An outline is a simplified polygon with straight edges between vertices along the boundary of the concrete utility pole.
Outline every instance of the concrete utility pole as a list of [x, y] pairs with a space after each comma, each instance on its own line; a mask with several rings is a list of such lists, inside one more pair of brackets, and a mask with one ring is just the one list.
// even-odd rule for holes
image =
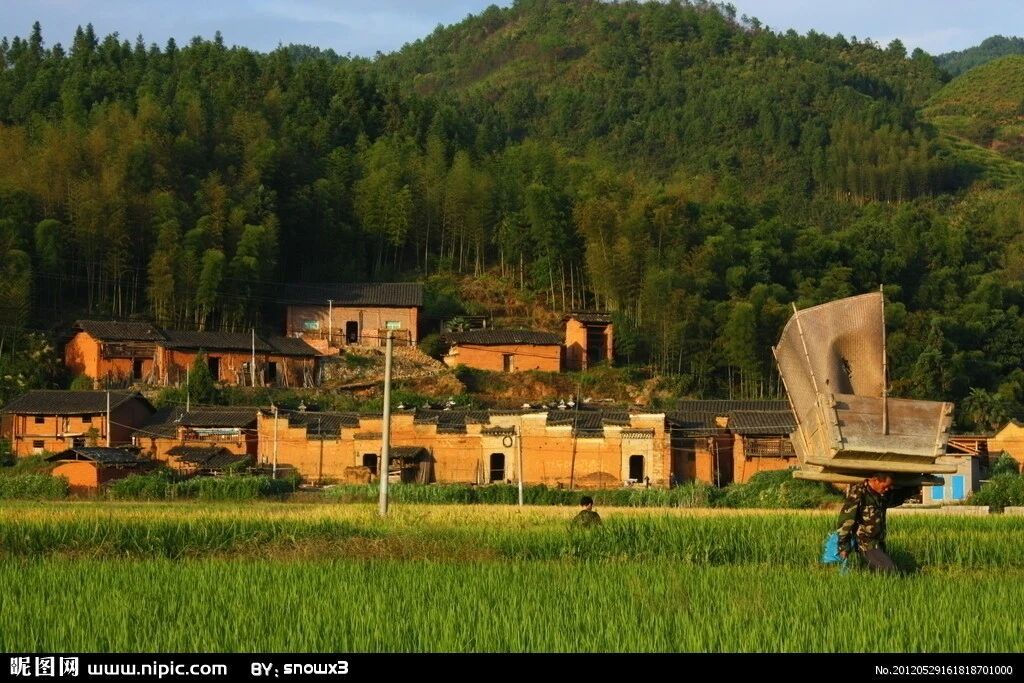
[[278, 452], [278, 409], [276, 405], [273, 406], [274, 424], [274, 433], [273, 454], [272, 473], [272, 477], [276, 479]]
[[253, 327], [252, 332], [252, 349], [250, 373], [251, 377], [251, 386], [256, 387], [256, 375], [255, 352], [255, 332]]
[[322, 484], [323, 476], [323, 466], [324, 444], [324, 439], [322, 429], [322, 416], [318, 416], [318, 436], [320, 441], [319, 454], [319, 459], [318, 484]]
[[521, 508], [524, 504], [523, 475], [523, 457], [522, 434], [522, 429], [521, 424], [517, 430], [518, 459], [518, 504]]
[[393, 330], [387, 330], [386, 345], [383, 410], [383, 426], [381, 460], [379, 468], [379, 516], [386, 517], [388, 510], [388, 481], [390, 450], [391, 417], [390, 398], [393, 342]]
[[328, 299], [329, 308], [328, 323], [328, 349], [330, 348], [333, 342], [333, 299]]
[[190, 412], [190, 366], [186, 366], [186, 413]]
[[105, 422], [106, 440], [106, 446], [111, 447], [111, 436], [110, 438], [111, 426], [110, 393], [108, 389], [106, 393], [106, 418]]

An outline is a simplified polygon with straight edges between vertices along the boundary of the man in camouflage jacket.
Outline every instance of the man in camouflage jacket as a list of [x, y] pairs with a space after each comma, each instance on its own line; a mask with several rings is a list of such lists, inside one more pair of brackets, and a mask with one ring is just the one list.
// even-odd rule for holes
[[586, 528], [600, 526], [602, 522], [600, 515], [593, 510], [594, 502], [590, 496], [583, 496], [580, 503], [581, 507], [581, 511], [573, 518], [570, 524], [574, 527], [581, 527]]
[[840, 512], [838, 529], [840, 554], [844, 559], [853, 544], [871, 569], [879, 571], [896, 571], [896, 567], [887, 553], [885, 545], [886, 527], [886, 509], [900, 505], [919, 491], [915, 488], [904, 488], [893, 491], [893, 476], [887, 473], [878, 473], [860, 483], [850, 486]]

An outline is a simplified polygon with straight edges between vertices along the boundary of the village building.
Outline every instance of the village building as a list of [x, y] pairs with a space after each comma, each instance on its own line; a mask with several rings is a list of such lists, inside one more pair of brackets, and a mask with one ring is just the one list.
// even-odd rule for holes
[[75, 447], [66, 449], [47, 458], [47, 461], [57, 463], [50, 473], [55, 477], [63, 477], [67, 479], [70, 493], [80, 495], [95, 494], [101, 486], [128, 476], [144, 473], [153, 465], [152, 461], [142, 458], [135, 450], [128, 448], [96, 447]]
[[[133, 434], [132, 439], [135, 446], [150, 457], [174, 467], [179, 467], [180, 455], [198, 456], [200, 452], [186, 449], [206, 449], [201, 452], [212, 456], [215, 451], [237, 456], [255, 456], [258, 450], [256, 428], [258, 408], [252, 407], [197, 407], [187, 411], [180, 405], [159, 410]], [[190, 470], [195, 463], [194, 458], [181, 464], [180, 469]]]
[[798, 466], [789, 435], [796, 427], [788, 402], [776, 400], [684, 400], [673, 410], [665, 413], [671, 436], [671, 452], [672, 470], [676, 483], [695, 481], [724, 487], [732, 482], [745, 483], [757, 472], [792, 468]]
[[128, 322], [81, 320], [74, 324], [71, 337], [64, 346], [64, 364], [74, 376], [86, 376], [94, 380], [95, 388], [125, 387], [135, 383], [153, 383], [155, 379], [155, 361], [157, 344], [164, 340], [164, 335], [159, 329], [146, 322]]
[[215, 381], [231, 385], [298, 387], [314, 386], [317, 381], [317, 350], [301, 339], [277, 336], [265, 338], [250, 332], [163, 330], [147, 323], [81, 320], [75, 324], [72, 336], [65, 346], [65, 363], [72, 373], [93, 378], [97, 388], [125, 387], [137, 384], [171, 386], [184, 384], [188, 369], [202, 351]]
[[[35, 454], [62, 452], [69, 448], [92, 446], [117, 446], [131, 444], [131, 436], [156, 410], [141, 394], [129, 391], [87, 391], [33, 390], [11, 400], [2, 410], [8, 432], [5, 436], [10, 441], [12, 453], [19, 457]], [[107, 419], [109, 409], [109, 426]]]
[[[569, 488], [594, 488], [625, 485], [667, 487], [671, 481], [664, 414], [631, 413], [625, 410], [536, 410], [506, 411], [416, 409], [395, 411], [392, 415], [390, 478], [407, 482], [484, 484], [518, 482], [521, 468], [523, 483]], [[277, 414], [263, 409], [258, 424], [260, 464], [294, 468], [304, 479], [315, 481], [368, 481], [379, 479], [383, 425], [381, 416], [346, 413], [316, 413], [279, 410]]]
[[353, 436], [353, 431], [359, 428], [359, 416], [355, 413], [262, 409], [259, 413], [257, 421], [258, 445], [258, 464], [262, 467], [282, 466], [295, 470], [305, 479], [312, 481], [340, 481], [345, 479], [345, 470], [356, 463]]
[[790, 437], [797, 427], [792, 411], [787, 406], [782, 410], [771, 410], [767, 408], [785, 405], [785, 401], [757, 410], [735, 410], [729, 412], [726, 426], [734, 436], [733, 449], [732, 482], [745, 483], [756, 474], [767, 471], [787, 470], [798, 466], [797, 456]]
[[390, 330], [397, 345], [416, 345], [419, 340], [419, 328], [423, 298], [423, 285], [418, 283], [359, 283], [347, 284], [336, 283], [332, 284], [294, 284], [283, 286], [277, 293], [278, 299], [286, 303], [286, 336], [303, 339], [323, 354], [332, 354], [347, 346], [355, 345], [372, 346], [383, 346]]
[[572, 371], [583, 371], [601, 363], [612, 363], [614, 348], [613, 327], [610, 314], [593, 312], [574, 312], [563, 317], [566, 324], [565, 337], [565, 369]]
[[559, 372], [562, 368], [562, 338], [559, 334], [528, 330], [513, 330], [489, 328], [444, 334], [441, 339], [449, 348], [442, 360], [450, 367], [462, 365], [473, 368], [498, 372], [518, 372], [532, 370]]
[[1018, 465], [1024, 464], [1024, 424], [1016, 420], [1011, 420], [994, 435], [987, 439], [986, 449], [991, 458], [995, 458], [1004, 452], [1017, 461]]
[[237, 454], [222, 446], [193, 446], [179, 445], [168, 450], [169, 464], [175, 469], [184, 474], [213, 476], [222, 475], [229, 472], [239, 472], [254, 463], [254, 456], [247, 454]]
[[230, 385], [300, 387], [315, 385], [317, 351], [301, 339], [276, 337], [266, 340], [249, 332], [188, 331], [166, 330], [165, 339], [157, 345], [156, 375], [160, 384], [167, 386], [183, 385], [187, 380], [187, 373], [199, 355], [203, 355], [214, 381]]
[[921, 492], [921, 503], [926, 504], [939, 504], [962, 503], [981, 486], [982, 458], [966, 454], [948, 454], [935, 459], [936, 464], [956, 465], [957, 471], [952, 474], [942, 474], [943, 485], [923, 486]]

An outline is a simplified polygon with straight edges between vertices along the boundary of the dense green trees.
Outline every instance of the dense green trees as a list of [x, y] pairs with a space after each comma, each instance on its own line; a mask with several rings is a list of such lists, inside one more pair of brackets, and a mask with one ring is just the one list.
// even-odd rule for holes
[[962, 399], [978, 389], [969, 420], [988, 420], [979, 396], [993, 395], [1011, 414], [1020, 409], [1024, 262], [1019, 188], [979, 186], [916, 111], [941, 85], [941, 73], [928, 56], [836, 36], [779, 34], [712, 4], [519, 1], [507, 9], [495, 7], [372, 62], [298, 46], [263, 54], [202, 39], [160, 47], [79, 29], [68, 48], [45, 43], [40, 26], [0, 46], [0, 323], [43, 328], [79, 315], [148, 316], [165, 325], [246, 328], [272, 314], [277, 282], [419, 278], [441, 271], [470, 274], [493, 270], [554, 309], [598, 307], [614, 311], [621, 355], [677, 376], [681, 390], [708, 395], [761, 396], [777, 393], [770, 350], [790, 308], [886, 286], [891, 302], [892, 369], [897, 388], [909, 395]]

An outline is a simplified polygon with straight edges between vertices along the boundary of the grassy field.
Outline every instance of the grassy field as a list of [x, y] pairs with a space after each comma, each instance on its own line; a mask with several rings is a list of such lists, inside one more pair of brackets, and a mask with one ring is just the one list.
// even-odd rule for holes
[[102, 503], [6, 503], [0, 506], [0, 643], [2, 650], [182, 651], [1018, 651], [1019, 629], [1014, 616], [1024, 609], [1024, 517], [893, 517], [889, 544], [906, 575], [886, 578], [857, 571], [844, 574], [816, 564], [822, 541], [834, 522], [834, 513], [622, 509], [601, 508], [606, 524], [594, 531], [569, 531], [566, 523], [575, 510], [545, 507], [518, 509], [505, 506], [396, 506], [390, 519], [381, 521], [369, 505]]

